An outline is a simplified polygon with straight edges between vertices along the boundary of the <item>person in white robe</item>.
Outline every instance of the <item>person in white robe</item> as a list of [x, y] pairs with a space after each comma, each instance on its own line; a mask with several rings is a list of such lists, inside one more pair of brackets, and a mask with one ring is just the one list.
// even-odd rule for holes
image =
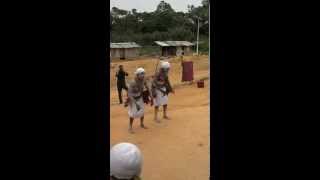
[[159, 118], [158, 117], [159, 107], [162, 106], [163, 108], [163, 118], [168, 120], [170, 119], [167, 114], [168, 100], [168, 94], [170, 93], [174, 93], [174, 91], [172, 87], [171, 86], [168, 75], [170, 68], [170, 63], [168, 62], [162, 62], [159, 70], [154, 77], [152, 85], [152, 94], [154, 101], [155, 111], [154, 115], [154, 119], [157, 123], [161, 122]]
[[146, 89], [149, 90], [145, 81], [145, 70], [142, 68], [138, 68], [135, 73], [136, 76], [134, 80], [129, 84], [128, 91], [128, 102], [126, 102], [127, 107], [128, 105], [128, 109], [129, 121], [130, 121], [129, 126], [129, 131], [130, 133], [134, 133], [132, 126], [133, 124], [134, 119], [139, 118], [140, 118], [140, 126], [145, 129], [147, 129], [147, 128], [144, 124], [144, 109], [143, 92], [144, 88], [148, 88]]

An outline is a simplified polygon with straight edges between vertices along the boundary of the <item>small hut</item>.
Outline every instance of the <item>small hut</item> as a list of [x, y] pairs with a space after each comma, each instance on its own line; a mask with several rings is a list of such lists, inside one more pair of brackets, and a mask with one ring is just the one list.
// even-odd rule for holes
[[188, 55], [192, 54], [192, 46], [194, 46], [194, 44], [187, 41], [155, 41], [155, 42], [159, 47], [160, 45], [161, 56], [180, 56], [181, 54]]
[[127, 59], [134, 58], [139, 56], [139, 48], [142, 46], [140, 46], [134, 42], [124, 42], [122, 43], [110, 43], [110, 55], [111, 59]]

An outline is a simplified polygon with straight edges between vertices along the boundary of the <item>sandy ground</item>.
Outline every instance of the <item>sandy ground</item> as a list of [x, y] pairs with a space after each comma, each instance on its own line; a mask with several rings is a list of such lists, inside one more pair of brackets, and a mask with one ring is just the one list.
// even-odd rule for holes
[[[159, 124], [153, 121], [153, 107], [147, 106], [145, 114], [145, 124], [149, 129], [146, 130], [139, 127], [139, 120], [135, 119], [134, 126], [135, 134], [128, 134], [128, 118], [127, 109], [120, 105], [110, 102], [111, 114], [110, 122], [111, 132], [111, 144], [115, 144], [121, 142], [129, 142], [137, 145], [142, 151], [144, 158], [144, 162], [142, 174], [142, 179], [149, 180], [204, 180], [209, 179], [209, 89], [209, 81], [205, 81], [205, 88], [197, 88], [196, 84], [186, 85], [175, 88], [176, 93], [169, 96], [168, 114], [172, 120], [164, 120]], [[111, 88], [111, 101], [116, 100], [117, 96], [115, 88]]]

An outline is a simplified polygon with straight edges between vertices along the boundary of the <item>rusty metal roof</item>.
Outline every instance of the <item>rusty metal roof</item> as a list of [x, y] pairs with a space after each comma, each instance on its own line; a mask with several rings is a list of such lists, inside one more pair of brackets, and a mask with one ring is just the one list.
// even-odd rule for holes
[[155, 41], [156, 44], [160, 46], [193, 46], [194, 44], [187, 41]]
[[113, 48], [111, 49], [116, 48], [135, 48], [142, 47], [134, 42], [124, 42], [122, 43], [110, 43], [110, 48]]

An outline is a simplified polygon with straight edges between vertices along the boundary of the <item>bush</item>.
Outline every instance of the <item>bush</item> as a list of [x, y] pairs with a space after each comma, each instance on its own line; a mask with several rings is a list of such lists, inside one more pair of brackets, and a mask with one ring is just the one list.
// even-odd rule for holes
[[199, 52], [206, 53], [206, 54], [209, 53], [209, 39], [207, 38], [208, 39], [203, 39], [201, 44], [199, 44]]
[[157, 46], [143, 46], [140, 50], [140, 55], [144, 56], [145, 55], [149, 56], [150, 54], [150, 56], [159, 55], [160, 53], [160, 48]]

